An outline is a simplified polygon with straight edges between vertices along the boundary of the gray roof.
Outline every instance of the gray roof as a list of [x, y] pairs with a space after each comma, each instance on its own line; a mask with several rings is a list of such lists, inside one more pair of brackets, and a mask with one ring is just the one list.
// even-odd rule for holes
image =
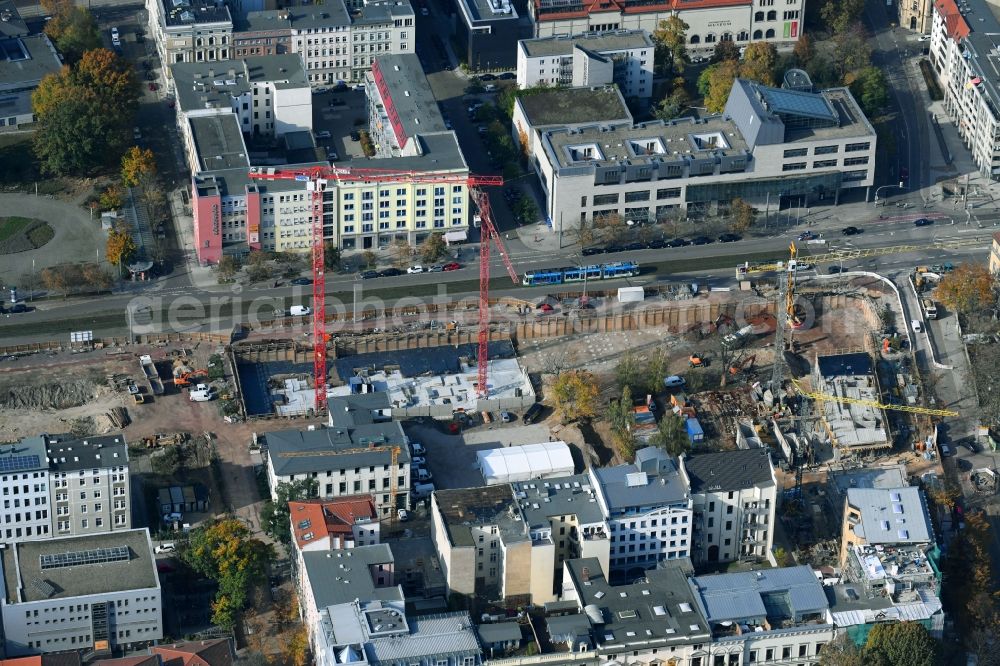
[[600, 491], [612, 515], [633, 507], [652, 508], [678, 504], [686, 504], [689, 496], [689, 488], [675, 461], [664, 452], [654, 447], [648, 447], [639, 451], [636, 457], [637, 463], [592, 470], [600, 485]]
[[[153, 589], [159, 586], [148, 530], [144, 528], [118, 532], [17, 543], [9, 545], [1, 551], [2, 557], [4, 591], [8, 604], [59, 599], [129, 590]], [[127, 560], [67, 566], [42, 568], [40, 558], [44, 556], [86, 552], [117, 547], [127, 549]]]
[[[304, 430], [288, 430], [272, 432], [266, 435], [269, 459], [276, 475], [285, 476], [338, 469], [391, 464], [391, 446], [398, 446], [400, 450], [396, 460], [400, 464], [409, 464], [410, 454], [399, 422], [390, 421], [385, 423], [366, 424], [351, 428], [320, 428], [312, 431]], [[344, 449], [369, 448], [363, 452], [338, 453]], [[295, 455], [309, 452], [314, 455]]]
[[962, 14], [968, 29], [968, 34], [962, 41], [962, 52], [971, 69], [981, 78], [978, 88], [984, 92], [982, 96], [994, 117], [1000, 117], [1000, 94], [995, 79], [996, 65], [994, 60], [997, 46], [996, 36], [1000, 33], [1000, 23], [994, 13], [993, 4], [987, 0], [964, 0], [960, 3], [955, 3]]
[[523, 514], [530, 529], [550, 526], [549, 516], [576, 515], [578, 524], [604, 523], [604, 516], [600, 505], [593, 496], [591, 479], [585, 474], [514, 483], [513, 487]]
[[854, 532], [872, 545], [883, 544], [917, 544], [928, 543], [933, 539], [927, 506], [921, 489], [915, 485], [890, 489], [860, 488], [849, 489], [847, 493], [847, 504], [859, 510], [861, 517], [860, 523], [854, 527]]
[[394, 560], [388, 544], [378, 544], [358, 547], [346, 550], [318, 551], [306, 551], [302, 553], [303, 562], [311, 585], [316, 608], [324, 608], [328, 606], [352, 602], [356, 599], [363, 601], [379, 600], [386, 601], [403, 601], [403, 594], [398, 586], [375, 588], [370, 567], [380, 564], [391, 564]]
[[477, 627], [478, 634], [483, 643], [487, 644], [520, 641], [522, 636], [520, 626], [517, 622], [512, 621], [495, 623], [482, 624]]
[[159, 0], [163, 6], [163, 19], [167, 27], [198, 24], [215, 23], [233, 23], [228, 4], [214, 0]]
[[292, 25], [293, 32], [297, 31], [336, 26], [346, 26], [351, 24], [351, 17], [343, 0], [334, 0], [315, 7], [293, 7], [283, 10], [288, 15]]
[[529, 124], [536, 129], [547, 126], [558, 126], [562, 127], [583, 124], [617, 122], [626, 123], [631, 127], [633, 119], [617, 86], [600, 87], [554, 88], [520, 96], [516, 103], [520, 105]]
[[128, 448], [124, 435], [110, 435], [90, 437], [83, 439], [59, 436], [55, 438], [49, 437], [47, 448], [50, 464], [50, 470], [54, 472], [63, 472], [106, 467], [125, 466], [129, 465]]
[[354, 394], [346, 396], [336, 396], [328, 398], [328, 412], [333, 425], [337, 427], [353, 427], [364, 424], [371, 424], [375, 422], [373, 411], [380, 410], [389, 410], [391, 406], [387, 392], [382, 391]]
[[668, 565], [646, 572], [646, 577], [630, 585], [610, 586], [597, 558], [567, 560], [566, 564], [572, 584], [577, 592], [581, 605], [587, 614], [600, 614], [601, 620], [593, 632], [596, 643], [605, 649], [637, 643], [647, 646], [688, 644], [707, 640], [710, 634], [706, 621], [699, 609], [687, 580], [686, 574], [680, 566]]
[[478, 656], [482, 652], [469, 613], [462, 611], [407, 619], [411, 631], [408, 635], [374, 639], [365, 644], [365, 651], [370, 664], [388, 663], [393, 664], [410, 659], [429, 658], [429, 663], [434, 663], [434, 656]]
[[0, 90], [7, 86], [36, 84], [48, 74], [58, 71], [62, 64], [55, 49], [46, 35], [37, 35], [0, 39]]
[[26, 437], [16, 443], [0, 446], [0, 473], [43, 470], [48, 469], [45, 435]]
[[769, 487], [775, 483], [768, 448], [757, 448], [701, 454], [683, 458], [682, 463], [690, 480], [692, 494], [711, 492], [748, 489], [754, 487]]
[[286, 36], [290, 36], [291, 26], [291, 13], [293, 8], [288, 9], [255, 11], [248, 12], [245, 16], [237, 17], [233, 37], [234, 41], [249, 39], [249, 35], [240, 33], [286, 31]]
[[784, 620], [800, 620], [807, 615], [825, 612], [830, 607], [821, 585], [809, 566], [799, 566], [755, 571], [692, 577], [689, 582], [701, 608], [710, 623], [769, 619], [774, 626]]
[[581, 46], [590, 51], [601, 53], [653, 47], [653, 43], [646, 31], [642, 30], [622, 30], [615, 31], [579, 34], [571, 36], [567, 35], [521, 40], [519, 44], [528, 57], [559, 56], [567, 56], [571, 55], [575, 46]]
[[414, 13], [411, 3], [407, 0], [386, 0], [380, 1], [366, 2], [352, 18], [355, 25], [364, 25], [388, 23], [402, 17], [413, 17]]
[[456, 0], [462, 14], [473, 22], [517, 20], [519, 15], [510, 0]]
[[419, 59], [416, 54], [379, 55], [372, 67], [378, 69], [385, 87], [378, 87], [385, 104], [394, 108], [404, 132], [409, 137], [422, 133], [444, 132], [447, 130], [436, 99], [427, 80]]
[[900, 487], [907, 485], [907, 473], [905, 465], [898, 464], [884, 467], [871, 467], [830, 471], [828, 475], [828, 480], [840, 494], [846, 493], [850, 488], [879, 488], [884, 489]]
[[25, 36], [29, 32], [26, 24], [22, 19], [16, 6], [13, 0], [2, 0], [0, 3], [0, 40], [8, 37]]
[[204, 110], [208, 108], [232, 110], [235, 97], [248, 93], [254, 83], [269, 82], [280, 88], [309, 88], [304, 71], [301, 56], [297, 54], [276, 55], [248, 57], [241, 60], [213, 61], [176, 63], [171, 66], [171, 72], [176, 84], [178, 103], [183, 111]]
[[249, 161], [238, 119], [235, 114], [227, 113], [218, 115], [189, 117], [188, 121], [193, 139], [201, 170], [206, 171], [235, 168], [249, 169]]
[[433, 500], [445, 526], [452, 544], [456, 547], [470, 547], [476, 545], [469, 528], [476, 526], [497, 525], [503, 540], [507, 543], [528, 538], [524, 523], [516, 513], [512, 513], [514, 498], [512, 486], [507, 483], [485, 487], [443, 490], [436, 490], [433, 494]]
[[579, 614], [552, 616], [546, 617], [545, 620], [549, 635], [554, 640], [562, 640], [569, 637], [575, 645], [577, 638], [582, 637], [590, 638], [590, 632], [591, 624], [586, 614], [581, 613]]

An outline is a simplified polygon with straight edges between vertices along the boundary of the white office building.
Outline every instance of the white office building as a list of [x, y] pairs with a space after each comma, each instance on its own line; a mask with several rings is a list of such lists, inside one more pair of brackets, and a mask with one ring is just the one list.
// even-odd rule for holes
[[[781, 200], [807, 206], [816, 201], [838, 202], [841, 190], [871, 187], [874, 181], [876, 133], [847, 88], [839, 88], [813, 93], [772, 88], [738, 78], [734, 83], [724, 113], [703, 118], [630, 124], [599, 123], [584, 127], [550, 129], [542, 132], [530, 156], [546, 195], [546, 212], [556, 230], [572, 230], [612, 213], [635, 221], [653, 221], [680, 211], [690, 214], [714, 213], [739, 197], [762, 209], [776, 208]], [[530, 136], [534, 128], [515, 126], [513, 132]]]
[[617, 84], [626, 98], [649, 98], [653, 91], [654, 45], [647, 32], [640, 30], [631, 30], [520, 40], [517, 49], [517, 83], [521, 89], [539, 85], [585, 87]]
[[100, 655], [132, 649], [134, 645], [157, 641], [163, 638], [161, 591], [148, 529], [10, 544], [0, 548], [3, 590], [0, 595], [6, 656], [17, 656], [73, 650], [95, 651]]
[[603, 468], [590, 467], [589, 474], [598, 502], [607, 518], [610, 531], [610, 568], [612, 572], [627, 572], [633, 569], [648, 569], [663, 561], [685, 558], [690, 555], [693, 518], [688, 481], [682, 468], [664, 451], [656, 447], [648, 447], [638, 450], [634, 464]]

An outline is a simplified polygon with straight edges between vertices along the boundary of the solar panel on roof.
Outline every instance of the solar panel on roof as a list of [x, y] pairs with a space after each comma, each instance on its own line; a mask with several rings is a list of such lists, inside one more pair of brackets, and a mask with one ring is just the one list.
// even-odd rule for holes
[[777, 89], [766, 89], [764, 93], [768, 104], [773, 112], [780, 113], [785, 113], [835, 119], [835, 114], [821, 95], [794, 92]]
[[39, 556], [41, 569], [43, 570], [93, 564], [98, 564], [112, 562], [127, 561], [131, 558], [128, 547], [120, 547], [100, 548], [84, 551], [77, 551], [64, 553], [44, 554]]
[[0, 472], [13, 472], [36, 469], [40, 467], [40, 457], [37, 455], [24, 455], [22, 456], [11, 456], [0, 458]]

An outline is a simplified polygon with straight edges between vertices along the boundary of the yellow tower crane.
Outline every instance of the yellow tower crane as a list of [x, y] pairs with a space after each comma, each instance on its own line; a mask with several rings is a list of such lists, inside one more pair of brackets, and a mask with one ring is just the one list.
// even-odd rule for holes
[[398, 491], [398, 459], [401, 448], [396, 445], [385, 448], [373, 445], [369, 447], [359, 447], [313, 451], [305, 451], [282, 453], [282, 457], [315, 457], [345, 455], [351, 454], [384, 452], [387, 448], [391, 454], [390, 483], [390, 522], [395, 523], [397, 516], [397, 508], [396, 503]]
[[922, 415], [944, 417], [960, 415], [953, 411], [903, 405], [881, 403], [881, 402], [815, 392], [806, 390], [800, 381], [793, 378], [791, 381], [801, 395], [819, 401], [833, 401], [842, 403], [863, 405], [878, 409], [904, 412]]

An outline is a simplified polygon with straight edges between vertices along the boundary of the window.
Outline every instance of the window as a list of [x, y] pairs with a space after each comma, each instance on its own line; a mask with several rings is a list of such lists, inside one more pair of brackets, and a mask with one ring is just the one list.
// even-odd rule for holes
[[648, 201], [650, 197], [650, 192], [647, 190], [641, 190], [639, 191], [625, 192], [624, 200], [626, 203], [635, 202]]
[[822, 168], [837, 167], [837, 159], [831, 160], [819, 160], [813, 162], [813, 168]]
[[826, 146], [817, 146], [814, 150], [814, 154], [817, 155], [834, 154], [838, 152], [840, 146], [834, 145], [828, 145]]
[[657, 189], [657, 199], [664, 199], [679, 198], [681, 195], [681, 188], [666, 188], [662, 189]]
[[798, 148], [796, 149], [786, 149], [783, 156], [786, 158], [797, 157], [801, 157], [807, 155], [808, 149], [806, 148]]
[[866, 151], [870, 149], [870, 142], [866, 142], [862, 143], [853, 143], [845, 145], [845, 152], [853, 152]]
[[594, 195], [593, 199], [594, 201], [594, 206], [600, 206], [604, 205], [617, 204], [619, 200], [619, 196], [616, 192], [615, 194], [608, 194]]
[[789, 171], [803, 170], [807, 167], [805, 162], [798, 162], [794, 163], [783, 164], [782, 171], [788, 172]]
[[851, 166], [868, 164], [869, 160], [869, 156], [865, 156], [861, 157], [847, 158], [844, 161], [844, 166]]

